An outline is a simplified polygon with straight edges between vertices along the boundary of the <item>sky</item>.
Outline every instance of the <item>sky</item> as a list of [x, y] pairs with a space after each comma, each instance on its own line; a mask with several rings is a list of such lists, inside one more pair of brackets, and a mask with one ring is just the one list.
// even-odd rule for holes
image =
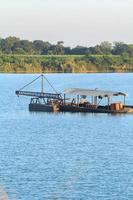
[[72, 46], [80, 45], [89, 47], [94, 45], [99, 44], [104, 41], [108, 41], [112, 42], [117, 41], [122, 41], [126, 43], [133, 43], [133, 0], [0, 0], [0, 37], [3, 38], [10, 36], [14, 36], [18, 37], [22, 39], [35, 40], [41, 40], [48, 41], [55, 44], [58, 41], [64, 41], [65, 46]]

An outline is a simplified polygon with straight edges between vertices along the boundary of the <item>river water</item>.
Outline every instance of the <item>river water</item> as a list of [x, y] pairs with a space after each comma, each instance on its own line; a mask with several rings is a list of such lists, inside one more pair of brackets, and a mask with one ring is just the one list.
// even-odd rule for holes
[[[94, 114], [90, 113], [86, 114], [78, 113], [30, 113], [28, 110], [28, 104], [30, 100], [28, 97], [16, 97], [15, 90], [20, 88], [28, 82], [37, 77], [39, 75], [7, 74], [0, 74], [0, 200], [3, 194], [5, 199], [14, 200], [133, 200], [133, 114], [112, 115], [104, 114]], [[66, 88], [72, 87], [95, 88], [110, 90], [121, 91], [128, 93], [127, 103], [133, 105], [133, 74], [121, 74], [45, 74], [49, 81], [54, 84], [57, 91], [61, 92]], [[41, 85], [39, 81], [28, 89], [36, 89]]]

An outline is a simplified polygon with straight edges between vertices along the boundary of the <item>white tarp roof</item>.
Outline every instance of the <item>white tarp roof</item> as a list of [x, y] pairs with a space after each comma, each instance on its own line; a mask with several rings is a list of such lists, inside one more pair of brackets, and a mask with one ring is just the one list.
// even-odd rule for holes
[[126, 96], [127, 96], [127, 94], [120, 92], [107, 91], [95, 89], [93, 90], [88, 89], [74, 88], [67, 88], [69, 89], [65, 89], [64, 93], [67, 94], [75, 95], [79, 95], [83, 96], [81, 95], [88, 96], [98, 96], [105, 97], [109, 96], [108, 97], [121, 95]]

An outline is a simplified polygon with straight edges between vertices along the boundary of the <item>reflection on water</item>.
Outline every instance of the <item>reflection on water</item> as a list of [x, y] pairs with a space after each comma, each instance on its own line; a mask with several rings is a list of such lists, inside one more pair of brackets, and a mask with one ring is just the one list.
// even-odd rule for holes
[[3, 189], [0, 185], [0, 200], [9, 200], [8, 196], [4, 189], [4, 187]]

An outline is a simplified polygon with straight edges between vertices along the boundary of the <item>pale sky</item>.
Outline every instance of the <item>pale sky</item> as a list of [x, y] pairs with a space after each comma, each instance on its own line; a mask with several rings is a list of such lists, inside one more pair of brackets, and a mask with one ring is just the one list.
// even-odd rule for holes
[[108, 41], [112, 42], [117, 41], [122, 41], [128, 43], [133, 43], [133, 0], [0, 0], [0, 37], [15, 36], [19, 37], [22, 39], [34, 40], [38, 39], [55, 43], [58, 41], [64, 41], [65, 46], [74, 46], [78, 45], [89, 46], [95, 45], [100, 43], [103, 41]]

